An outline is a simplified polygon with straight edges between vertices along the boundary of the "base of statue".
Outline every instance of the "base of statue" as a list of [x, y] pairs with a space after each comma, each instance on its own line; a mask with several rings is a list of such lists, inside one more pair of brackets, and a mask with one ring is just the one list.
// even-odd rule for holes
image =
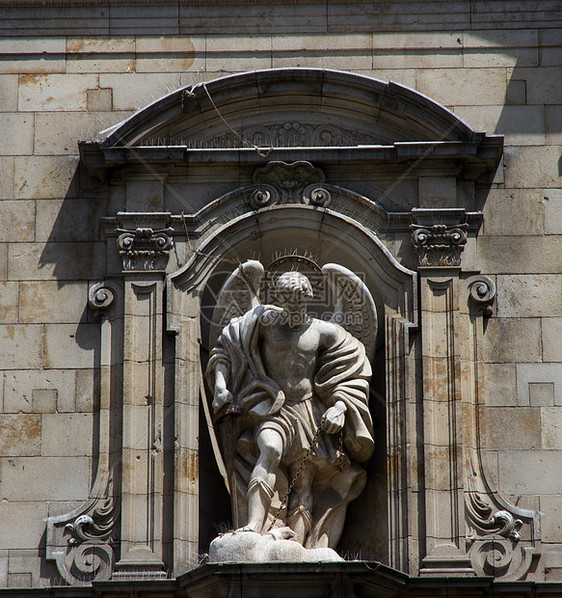
[[293, 534], [289, 528], [277, 528], [263, 535], [252, 531], [243, 530], [230, 532], [220, 535], [211, 542], [209, 549], [209, 562], [221, 563], [280, 562], [331, 562], [344, 560], [332, 548], [319, 548], [307, 549], [294, 540], [286, 538]]

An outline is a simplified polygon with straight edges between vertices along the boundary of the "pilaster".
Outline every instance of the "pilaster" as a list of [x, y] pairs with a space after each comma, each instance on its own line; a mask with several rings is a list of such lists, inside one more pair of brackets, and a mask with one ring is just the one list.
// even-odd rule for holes
[[163, 557], [163, 450], [164, 388], [162, 356], [163, 296], [165, 269], [172, 242], [168, 226], [169, 214], [144, 214], [128, 213], [119, 215], [118, 248], [122, 261], [122, 273], [124, 281], [123, 392], [122, 467], [121, 492], [122, 509], [121, 520], [121, 558], [116, 565], [115, 577], [165, 577]]

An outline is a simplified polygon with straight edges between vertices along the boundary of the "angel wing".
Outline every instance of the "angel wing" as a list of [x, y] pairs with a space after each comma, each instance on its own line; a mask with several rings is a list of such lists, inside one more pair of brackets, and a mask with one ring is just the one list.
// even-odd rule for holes
[[213, 313], [209, 336], [210, 348], [214, 347], [223, 328], [232, 318], [240, 316], [261, 303], [259, 295], [261, 281], [264, 274], [264, 267], [258, 260], [248, 260], [237, 268], [229, 277], [223, 286], [217, 300]]
[[334, 311], [331, 320], [344, 328], [356, 338], [362, 342], [365, 347], [368, 358], [372, 360], [375, 354], [377, 330], [377, 310], [372, 295], [363, 281], [354, 273], [341, 265], [329, 263], [322, 267], [322, 272], [334, 296]]

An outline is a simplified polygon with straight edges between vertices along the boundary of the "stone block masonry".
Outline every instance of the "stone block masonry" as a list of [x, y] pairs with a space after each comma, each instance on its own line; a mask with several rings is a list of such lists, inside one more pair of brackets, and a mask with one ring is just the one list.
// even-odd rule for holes
[[[135, 194], [126, 195], [121, 180], [112, 180], [111, 202], [80, 170], [77, 141], [91, 138], [180, 86], [208, 81], [232, 73], [278, 67], [313, 67], [345, 70], [407, 85], [445, 105], [474, 128], [505, 136], [504, 161], [489, 192], [476, 185], [472, 201], [484, 210], [484, 222], [471, 248], [471, 263], [497, 282], [497, 311], [487, 320], [482, 355], [485, 387], [482, 396], [488, 432], [483, 442], [496, 467], [492, 474], [503, 493], [539, 502], [543, 514], [542, 540], [554, 554], [562, 551], [560, 480], [562, 476], [561, 338], [562, 200], [559, 147], [562, 139], [561, 10], [559, 2], [342, 2], [272, 4], [268, 1], [214, 6], [199, 2], [163, 3], [157, 7], [76, 3], [71, 7], [33, 6], [25, 0], [0, 5], [0, 214], [0, 586], [51, 585], [56, 572], [43, 562], [45, 517], [69, 511], [88, 497], [95, 459], [98, 375], [94, 373], [101, 330], [86, 302], [88, 288], [107, 274], [106, 246], [98, 220], [125, 207], [137, 209], [148, 203], [159, 210], [170, 189], [166, 182], [154, 188], [138, 182]], [[422, 208], [466, 201], [453, 180], [437, 172], [418, 187]], [[199, 205], [214, 198], [203, 179], [183, 179], [181, 199]], [[194, 481], [186, 476], [177, 484], [182, 491], [193, 492]], [[388, 183], [388, 205], [399, 204]], [[375, 187], [369, 180], [362, 184], [366, 195]]]

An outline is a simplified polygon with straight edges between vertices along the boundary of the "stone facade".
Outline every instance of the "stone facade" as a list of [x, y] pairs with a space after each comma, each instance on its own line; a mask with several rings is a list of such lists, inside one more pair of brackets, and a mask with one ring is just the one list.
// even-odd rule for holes
[[[505, 575], [534, 582], [562, 582], [562, 195], [560, 169], [562, 118], [562, 12], [557, 2], [231, 3], [221, 6], [198, 3], [0, 2], [0, 223], [0, 588], [38, 588], [91, 579], [91, 566], [70, 573], [63, 557], [70, 535], [80, 547], [84, 528], [98, 548], [96, 567], [115, 578], [125, 581], [141, 567], [145, 577], [177, 576], [196, 566], [215, 513], [224, 513], [216, 479], [209, 440], [199, 440], [199, 390], [188, 382], [200, 376], [200, 302], [210, 264], [197, 258], [207, 252], [231, 259], [236, 256], [211, 244], [218, 226], [245, 259], [264, 248], [242, 229], [229, 233], [226, 225], [252, 211], [284, 209], [297, 221], [301, 217], [281, 179], [260, 170], [269, 161], [310, 161], [318, 170], [304, 177], [299, 197], [318, 197], [317, 206], [358, 222], [378, 237], [368, 254], [377, 265], [364, 275], [378, 289], [386, 315], [386, 409], [379, 413], [383, 461], [412, 443], [417, 446], [399, 475], [388, 465], [373, 469], [389, 497], [350, 516], [345, 546], [411, 575]], [[280, 103], [280, 113], [256, 99], [274, 91], [227, 76], [246, 72], [303, 68], [312, 87], [319, 72], [340, 70], [400, 86], [387, 87], [376, 102], [361, 84], [326, 75], [321, 91]], [[514, 543], [521, 530], [522, 576], [497, 551], [498, 567], [487, 568], [485, 538]], [[255, 217], [275, 250], [300, 239], [281, 217], [272, 224]], [[358, 271], [366, 264], [356, 257], [368, 244], [359, 238], [345, 238], [346, 258]], [[326, 217], [324, 244], [310, 248], [322, 259], [341, 224]], [[456, 143], [429, 157], [420, 143]], [[372, 531], [372, 543], [354, 541], [364, 524]], [[312, 216], [300, 228], [304, 237], [319, 226]], [[276, 114], [275, 126], [256, 119], [254, 114]], [[133, 125], [114, 126], [145, 108]], [[91, 517], [97, 528], [80, 527], [78, 517]], [[149, 522], [144, 529], [133, 522], [141, 514]], [[487, 472], [469, 482], [469, 469]], [[373, 523], [384, 510], [384, 531]], [[480, 570], [471, 551], [484, 554]], [[257, 143], [263, 156], [244, 146]], [[447, 118], [434, 102], [451, 110]], [[309, 147], [295, 152], [296, 140]], [[275, 227], [289, 236], [276, 238]]]

